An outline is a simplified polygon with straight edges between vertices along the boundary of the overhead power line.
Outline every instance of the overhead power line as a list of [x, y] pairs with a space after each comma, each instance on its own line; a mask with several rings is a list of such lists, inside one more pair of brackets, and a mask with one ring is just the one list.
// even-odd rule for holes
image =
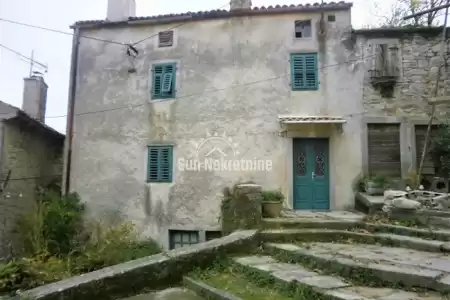
[[[256, 84], [276, 80], [290, 76], [290, 72], [282, 75], [263, 79], [245, 83], [241, 84], [232, 85], [222, 88], [212, 89], [206, 90], [200, 93], [195, 93], [182, 96], [176, 98], [176, 100], [193, 97], [194, 96], [201, 96], [207, 93], [211, 93], [223, 91]], [[112, 111], [127, 109], [135, 107], [138, 107], [146, 105], [144, 102], [139, 104], [123, 105], [123, 106], [112, 108], [100, 110], [83, 112], [77, 113], [74, 115], [78, 116], [90, 114], [102, 113]], [[328, 68], [346, 64], [357, 61], [361, 59], [367, 59], [376, 55], [370, 55], [357, 59], [352, 59], [342, 62], [334, 64], [326, 65], [318, 68], [318, 70], [326, 69]], [[59, 118], [63, 118], [68, 116], [66, 115], [61, 115], [57, 116], [49, 116], [45, 119]]]
[[[70, 36], [73, 36], [73, 33], [63, 31], [55, 29], [30, 24], [16, 21], [2, 18], [0, 18], [0, 21], [23, 26], [42, 30], [51, 32], [58, 33]], [[88, 36], [83, 36], [82, 34], [81, 38], [89, 39], [107, 43], [115, 44], [120, 45], [127, 45], [126, 43], [109, 40], [94, 37]]]
[[47, 65], [44, 64], [37, 61], [36, 60], [29, 57], [13, 49], [2, 44], [0, 44], [0, 48], [1, 47], [13, 53], [26, 60], [28, 63], [32, 61], [33, 63], [37, 64], [42, 67], [46, 70], [48, 69]]
[[[26, 23], [8, 19], [0, 18], [0, 21], [23, 26], [42, 30], [71, 36], [75, 35], [71, 32], [67, 32], [56, 29]], [[125, 46], [129, 46], [130, 45], [134, 46], [145, 41], [158, 36], [158, 33], [145, 38], [133, 43], [127, 43], [93, 37], [92, 36], [80, 35], [80, 38], [88, 39], [97, 41]], [[162, 31], [169, 31], [176, 28], [181, 27], [187, 23], [182, 23]], [[217, 10], [225, 7], [229, 5], [229, 2], [227, 4], [220, 6]]]

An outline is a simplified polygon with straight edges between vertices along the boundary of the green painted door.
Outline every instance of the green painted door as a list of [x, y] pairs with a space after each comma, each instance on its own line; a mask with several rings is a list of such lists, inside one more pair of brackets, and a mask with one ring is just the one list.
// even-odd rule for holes
[[293, 140], [293, 161], [294, 168], [293, 172], [294, 188], [294, 209], [301, 210], [330, 210], [329, 175], [329, 146], [328, 139], [318, 139], [301, 138]]

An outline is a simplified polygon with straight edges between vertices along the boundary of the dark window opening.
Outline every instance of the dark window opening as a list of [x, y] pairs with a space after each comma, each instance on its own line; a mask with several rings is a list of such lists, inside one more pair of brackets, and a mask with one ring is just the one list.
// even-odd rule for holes
[[192, 245], [200, 243], [199, 242], [199, 232], [197, 231], [172, 230], [171, 230], [169, 230], [169, 245], [170, 249], [175, 249], [183, 247]]
[[307, 38], [312, 36], [312, 31], [311, 20], [306, 20], [308, 21], [295, 21], [295, 37], [298, 38]]
[[335, 22], [336, 20], [336, 16], [334, 15], [328, 15], [328, 22]]
[[208, 241], [215, 239], [223, 237], [222, 236], [222, 232], [218, 231], [206, 231], [205, 234], [205, 240]]

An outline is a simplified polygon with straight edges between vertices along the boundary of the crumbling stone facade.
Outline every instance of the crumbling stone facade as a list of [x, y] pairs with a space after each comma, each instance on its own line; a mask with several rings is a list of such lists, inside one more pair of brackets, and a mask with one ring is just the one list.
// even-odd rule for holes
[[[401, 176], [405, 177], [417, 171], [424, 138], [431, 110], [431, 106], [428, 101], [434, 94], [440, 59], [441, 28], [410, 28], [406, 29], [372, 29], [355, 31], [358, 50], [365, 63], [366, 70], [362, 92], [363, 113], [366, 124], [378, 124], [380, 129], [384, 126], [398, 126], [400, 149], [398, 159], [401, 166]], [[374, 50], [384, 43], [389, 51], [383, 54], [391, 60], [392, 66], [388, 66], [392, 70], [396, 70], [392, 76], [377, 76], [377, 60], [381, 55]], [[445, 48], [446, 63], [442, 69], [439, 83], [438, 96], [447, 95], [450, 81], [448, 73], [449, 47], [446, 43]], [[445, 104], [437, 106], [434, 124], [444, 123], [450, 106]], [[364, 151], [363, 164], [366, 172], [369, 172], [370, 148], [369, 141], [370, 137], [365, 136], [363, 140], [363, 149], [369, 149]], [[380, 88], [376, 83], [376, 80], [380, 81], [379, 85], [392, 85], [392, 93], [384, 96]], [[429, 175], [433, 175], [433, 168], [430, 168]], [[396, 53], [391, 53], [392, 47]], [[371, 134], [366, 131], [366, 136]], [[397, 155], [391, 153], [391, 157]], [[422, 131], [421, 136], [418, 130]]]
[[16, 253], [18, 250], [14, 242], [13, 232], [19, 217], [29, 210], [36, 201], [36, 190], [39, 185], [45, 187], [51, 184], [60, 184], [62, 176], [62, 160], [64, 136], [27, 116], [21, 112], [15, 117], [3, 120], [0, 124], [0, 138], [1, 144], [0, 148], [1, 158], [2, 184], [5, 184], [6, 175], [10, 172], [10, 177], [5, 186], [4, 190], [0, 195], [0, 259]]

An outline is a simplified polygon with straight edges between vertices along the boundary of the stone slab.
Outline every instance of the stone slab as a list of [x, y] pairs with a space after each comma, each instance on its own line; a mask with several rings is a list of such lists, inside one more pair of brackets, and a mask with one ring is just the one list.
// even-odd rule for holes
[[293, 256], [298, 255], [303, 258], [314, 259], [318, 262], [333, 262], [340, 266], [349, 268], [352, 270], [363, 268], [369, 270], [381, 281], [386, 281], [394, 283], [401, 282], [408, 286], [415, 286], [424, 287], [437, 286], [441, 290], [447, 290], [450, 286], [444, 277], [438, 283], [438, 279], [447, 274], [450, 276], [450, 259], [443, 253], [419, 251], [405, 248], [385, 247], [379, 245], [326, 243], [312, 243], [304, 244], [301, 248], [297, 245], [275, 244], [274, 243], [265, 245], [269, 247], [276, 247], [276, 249], [291, 252]]
[[277, 271], [272, 274], [275, 277], [283, 281], [289, 282], [292, 281], [299, 281], [307, 277], [317, 276], [318, 274], [314, 272], [298, 267], [298, 268], [291, 270], [287, 270]]
[[236, 262], [247, 265], [251, 265], [266, 264], [278, 262], [275, 259], [269, 256], [249, 256], [245, 257], [240, 257], [235, 259]]
[[165, 290], [144, 294], [139, 295], [127, 298], [124, 300], [178, 300], [182, 299], [185, 300], [202, 300], [204, 299], [193, 292], [187, 289], [181, 288], [171, 288]]
[[309, 286], [315, 287], [323, 289], [332, 289], [346, 287], [350, 286], [350, 285], [339, 278], [331, 276], [315, 276], [311, 277], [307, 277], [300, 280], [298, 281]]
[[[205, 283], [194, 280], [188, 277], [184, 277], [183, 282], [188, 288], [196, 292], [196, 294], [201, 296], [206, 299], [227, 300], [243, 300], [239, 297], [237, 297], [230, 293], [226, 291], [218, 289]], [[184, 300], [184, 298], [174, 299], [175, 300]]]
[[299, 268], [294, 265], [286, 263], [271, 263], [267, 264], [261, 264], [251, 266], [259, 270], [267, 272], [286, 271], [296, 270]]

